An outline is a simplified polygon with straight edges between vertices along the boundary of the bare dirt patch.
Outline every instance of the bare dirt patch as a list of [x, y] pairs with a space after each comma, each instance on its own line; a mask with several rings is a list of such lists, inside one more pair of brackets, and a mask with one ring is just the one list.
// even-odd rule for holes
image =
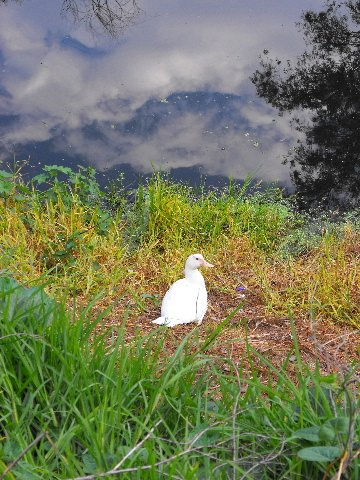
[[[229, 358], [247, 370], [251, 368], [247, 358], [246, 341], [275, 366], [280, 367], [287, 361], [286, 370], [290, 375], [295, 374], [296, 364], [292, 326], [293, 321], [302, 359], [313, 369], [317, 363], [324, 374], [336, 372], [345, 373], [355, 361], [359, 361], [360, 345], [360, 332], [354, 328], [342, 325], [337, 325], [327, 319], [312, 320], [305, 316], [298, 316], [293, 320], [285, 316], [268, 315], [261, 295], [256, 292], [246, 294], [246, 298], [242, 299], [239, 295], [231, 295], [219, 292], [209, 293], [209, 310], [202, 324], [198, 327], [195, 323], [182, 325], [167, 329], [164, 354], [168, 356], [174, 353], [186, 335], [193, 332], [202, 344], [225, 318], [243, 301], [245, 305], [231, 320], [207, 350], [207, 353], [220, 358]], [[126, 321], [126, 338], [130, 341], [140, 333], [145, 335], [155, 331], [160, 331], [167, 327], [160, 327], [151, 323], [159, 314], [159, 308], [150, 306], [146, 314], [136, 315], [129, 315]], [[123, 325], [124, 306], [122, 302], [104, 321], [103, 328]], [[255, 356], [254, 361], [258, 371], [266, 376], [268, 369]], [[228, 368], [224, 362], [224, 369]]]

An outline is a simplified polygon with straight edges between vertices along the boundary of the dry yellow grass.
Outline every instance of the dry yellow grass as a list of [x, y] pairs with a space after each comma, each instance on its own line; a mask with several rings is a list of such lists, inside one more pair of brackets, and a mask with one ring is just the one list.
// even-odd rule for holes
[[309, 315], [316, 319], [325, 319], [360, 327], [359, 287], [360, 283], [360, 233], [350, 223], [344, 228], [342, 236], [325, 234], [318, 245], [303, 255], [285, 260], [280, 259], [276, 251], [277, 239], [292, 232], [288, 224], [292, 214], [282, 204], [239, 201], [233, 196], [216, 198], [210, 196], [195, 202], [174, 186], [165, 186], [157, 181], [149, 187], [150, 202], [148, 222], [141, 233], [135, 231], [135, 237], [145, 231], [146, 236], [132, 248], [126, 238], [130, 220], [119, 215], [114, 217], [109, 224], [105, 235], [99, 233], [97, 228], [98, 212], [96, 208], [84, 205], [75, 196], [69, 208], [63, 203], [61, 197], [55, 202], [38, 203], [34, 200], [30, 205], [16, 200], [0, 201], [0, 240], [1, 250], [0, 269], [7, 271], [22, 283], [29, 284], [40, 281], [46, 283], [48, 291], [57, 297], [81, 296], [85, 301], [101, 291], [108, 300], [124, 298], [124, 310], [131, 304], [134, 315], [141, 314], [149, 300], [141, 300], [143, 294], [162, 295], [168, 285], [181, 276], [185, 259], [191, 252], [200, 251], [217, 267], [206, 273], [210, 293], [227, 295], [231, 300], [237, 285], [246, 285], [250, 291], [254, 290], [270, 315]]

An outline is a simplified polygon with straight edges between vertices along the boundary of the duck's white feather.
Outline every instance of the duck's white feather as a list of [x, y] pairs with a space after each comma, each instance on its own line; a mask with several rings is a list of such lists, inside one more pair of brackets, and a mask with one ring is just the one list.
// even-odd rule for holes
[[207, 311], [207, 293], [203, 276], [198, 269], [185, 269], [185, 273], [186, 277], [176, 281], [169, 289], [166, 293], [163, 300], [161, 308], [161, 316], [152, 322], [160, 325], [165, 325], [171, 327], [180, 324], [194, 322], [201, 323]]

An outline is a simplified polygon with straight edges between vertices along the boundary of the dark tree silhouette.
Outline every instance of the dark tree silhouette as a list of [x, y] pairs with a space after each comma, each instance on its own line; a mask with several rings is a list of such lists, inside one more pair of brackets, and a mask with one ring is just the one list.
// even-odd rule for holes
[[258, 95], [279, 110], [280, 114], [287, 111], [292, 113], [292, 122], [298, 130], [304, 133], [305, 140], [299, 143], [283, 161], [290, 164], [292, 177], [303, 206], [319, 201], [326, 204], [351, 205], [359, 201], [360, 193], [360, 0], [356, 1], [326, 1], [323, 10], [319, 12], [309, 11], [303, 13], [299, 27], [303, 31], [306, 44], [306, 51], [293, 62], [288, 60], [284, 63], [279, 59], [270, 59], [266, 50], [261, 61], [261, 68], [256, 71], [251, 78], [256, 87]]
[[[62, 0], [62, 5], [61, 10], [62, 14], [71, 16], [75, 22], [83, 22], [93, 31], [97, 31], [99, 26], [112, 36], [115, 37], [123, 31], [127, 27], [135, 23], [137, 18], [142, 11], [137, 0]], [[5, 4], [9, 3], [9, 0], [0, 0], [0, 3]], [[20, 3], [24, 0], [11, 0]]]
[[79, 22], [83, 22], [92, 30], [96, 30], [99, 24], [104, 28], [106, 32], [115, 37], [127, 27], [133, 24], [141, 11], [139, 6], [137, 0], [63, 0], [62, 11], [63, 13], [72, 15], [73, 19]]

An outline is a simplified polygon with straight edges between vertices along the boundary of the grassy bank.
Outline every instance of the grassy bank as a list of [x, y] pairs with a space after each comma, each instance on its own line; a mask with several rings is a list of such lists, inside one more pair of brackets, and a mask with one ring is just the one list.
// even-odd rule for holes
[[76, 173], [60, 167], [49, 167], [33, 184], [47, 187], [42, 192], [25, 186], [19, 178], [2, 178], [8, 189], [0, 201], [0, 226], [1, 268], [26, 284], [39, 281], [46, 282], [48, 291], [57, 296], [67, 298], [75, 295], [88, 299], [102, 290], [109, 300], [123, 298], [123, 310], [131, 306], [133, 316], [147, 311], [147, 305], [164, 292], [169, 284], [181, 275], [185, 257], [199, 250], [217, 266], [207, 276], [210, 294], [226, 293], [236, 307], [235, 287], [243, 283], [260, 298], [269, 314], [286, 315], [290, 311], [295, 315], [310, 315], [316, 320], [327, 319], [337, 323], [359, 326], [360, 310], [360, 280], [359, 257], [360, 233], [358, 212], [352, 212], [335, 222], [333, 211], [318, 219], [296, 213], [290, 202], [283, 198], [279, 189], [253, 194], [247, 183], [241, 188], [232, 186], [221, 192], [205, 192], [172, 183], [157, 175], [146, 185], [130, 193], [116, 187], [106, 195], [101, 192], [91, 172]]
[[11, 480], [87, 478], [157, 479], [161, 478], [184, 479], [327, 479], [344, 472], [342, 478], [360, 479], [360, 470], [356, 459], [360, 426], [356, 419], [357, 407], [351, 372], [345, 377], [335, 375], [323, 376], [318, 369], [311, 371], [302, 361], [295, 334], [294, 352], [297, 375], [294, 382], [286, 373], [288, 358], [278, 370], [247, 343], [247, 361], [255, 365], [255, 359], [272, 370], [273, 379], [264, 384], [260, 379], [254, 365], [250, 374], [244, 373], [242, 363], [211, 357], [205, 353], [216, 334], [199, 343], [193, 336], [181, 340], [174, 355], [166, 360], [162, 354], [166, 333], [159, 329], [149, 336], [135, 338], [130, 345], [124, 341], [124, 329], [117, 329], [112, 344], [94, 333], [95, 326], [104, 319], [93, 315], [90, 307], [67, 313], [65, 307], [50, 300], [39, 288], [25, 289], [11, 279], [1, 278], [0, 284], [0, 478]]
[[[101, 193], [92, 170], [76, 172], [53, 165], [27, 186], [18, 174], [0, 173], [0, 479], [19, 480], [87, 478], [159, 479], [341, 479], [359, 479], [359, 446], [358, 399], [354, 372], [359, 351], [358, 330], [360, 323], [359, 271], [360, 237], [359, 211], [340, 216], [333, 212], [315, 217], [297, 211], [276, 187], [263, 192], [253, 191], [247, 182], [242, 188], [231, 185], [224, 191], [207, 191], [175, 184], [159, 175], [134, 191], [126, 191], [118, 184]], [[209, 312], [200, 328], [188, 324], [165, 332], [149, 323], [157, 316], [162, 294], [182, 273], [185, 258], [198, 250], [217, 267], [205, 273], [210, 302]], [[245, 299], [236, 289], [245, 286]]]

